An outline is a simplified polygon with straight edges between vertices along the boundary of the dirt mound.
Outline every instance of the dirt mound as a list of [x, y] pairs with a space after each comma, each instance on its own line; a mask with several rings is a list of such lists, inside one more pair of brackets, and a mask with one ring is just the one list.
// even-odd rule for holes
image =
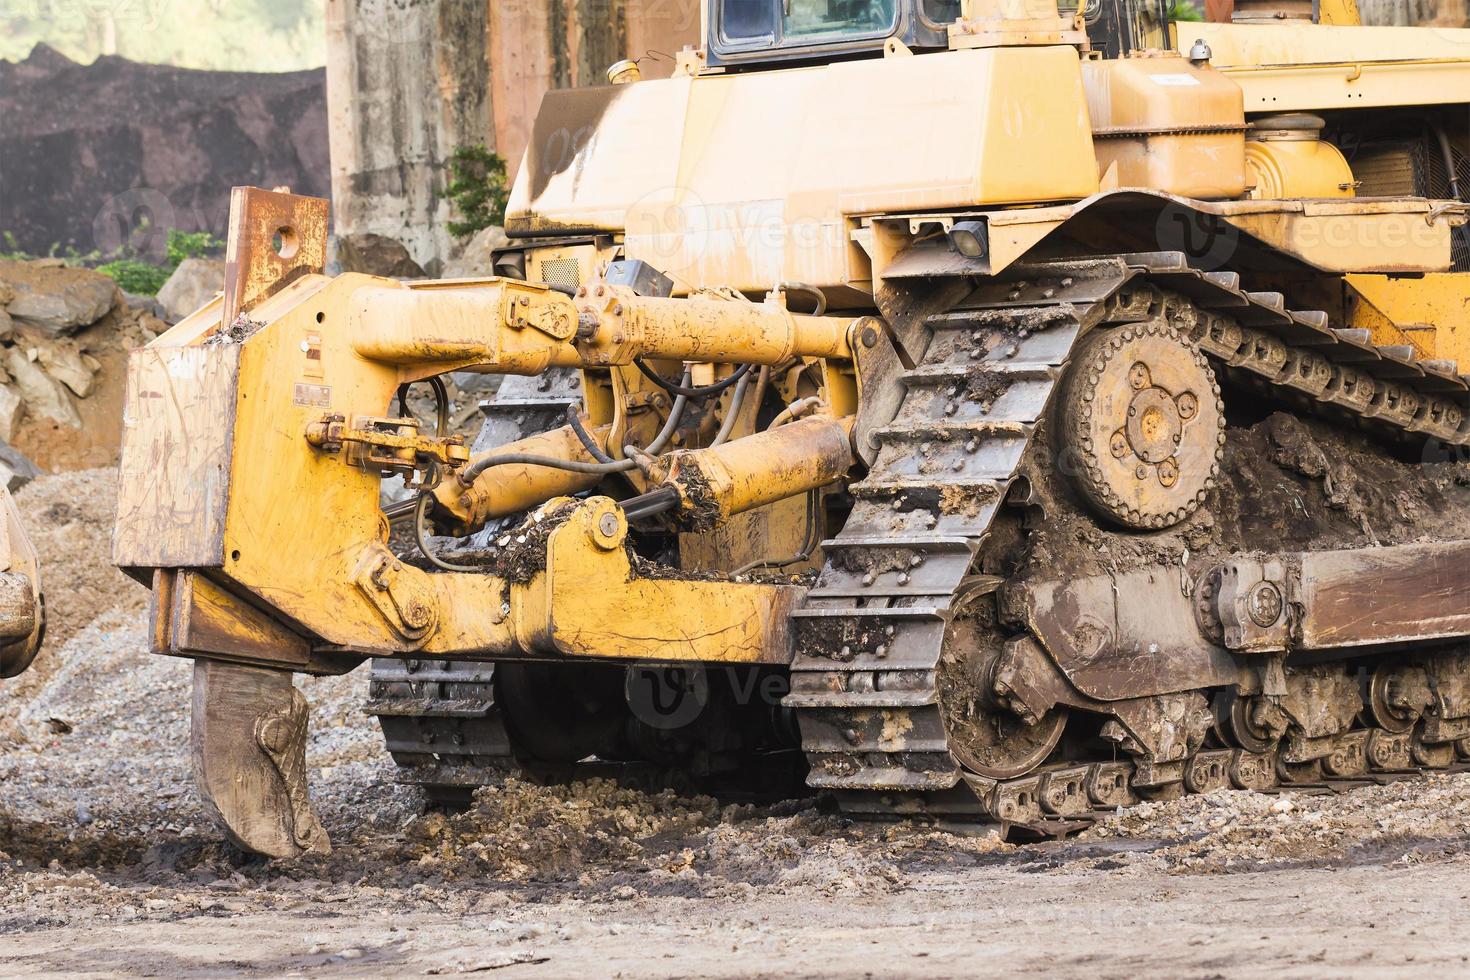
[[112, 464], [117, 460], [128, 352], [153, 338], [167, 326], [145, 310], [130, 306], [114, 282], [103, 274], [50, 259], [27, 261], [0, 259], [0, 440], [15, 446], [43, 470], [73, 470]]
[[193, 71], [106, 57], [84, 67], [40, 45], [26, 61], [16, 64], [0, 61], [0, 117], [5, 120], [4, 138], [0, 140], [0, 173], [5, 174], [5, 193], [0, 195], [0, 228], [13, 234], [19, 249], [46, 255], [53, 246], [111, 253], [139, 228], [139, 218], [150, 219], [142, 250], [160, 259], [166, 230], [223, 232], [230, 188], [235, 185], [290, 186], [298, 193], [326, 196], [330, 182], [323, 70], [279, 74]]
[[1058, 468], [1038, 473], [1038, 483], [1053, 501], [1044, 524], [1031, 535], [1026, 566], [1045, 578], [1066, 567], [1086, 576], [1156, 564], [1242, 552], [1313, 551], [1459, 538], [1470, 521], [1470, 462], [1404, 460], [1367, 435], [1342, 430], [1317, 419], [1276, 413], [1253, 425], [1228, 428], [1219, 484], [1202, 507], [1178, 527], [1152, 534], [1115, 533], [1098, 524]]
[[1470, 804], [1470, 773], [1431, 775], [1381, 786], [1366, 786], [1341, 796], [1285, 792], [1268, 795], [1223, 790], [1164, 804], [1145, 803], [1121, 813], [1087, 834], [1086, 840], [1114, 840], [1152, 843], [1140, 865], [1176, 872], [1202, 873], [1258, 871], [1286, 867], [1316, 867], [1334, 864], [1440, 860], [1470, 852], [1470, 828], [1464, 816]]

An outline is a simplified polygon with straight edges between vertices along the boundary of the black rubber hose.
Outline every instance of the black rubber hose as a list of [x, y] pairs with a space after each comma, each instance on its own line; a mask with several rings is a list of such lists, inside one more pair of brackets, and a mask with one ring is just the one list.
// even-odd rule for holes
[[585, 449], [600, 463], [613, 463], [613, 459], [601, 449], [582, 423], [580, 413], [575, 404], [568, 405], [567, 414], [570, 426]]
[[432, 492], [425, 490], [420, 493], [413, 511], [413, 523], [414, 541], [424, 558], [434, 567], [444, 572], [480, 572], [485, 570], [472, 566], [460, 565], [443, 560], [430, 548], [425, 533], [425, 520], [432, 498]]
[[459, 478], [465, 485], [470, 485], [486, 470], [495, 466], [514, 464], [538, 466], [596, 475], [604, 475], [629, 471], [637, 467], [633, 460], [617, 460], [610, 463], [593, 463], [521, 453], [507, 453], [484, 457], [474, 462], [462, 472]]
[[[436, 408], [436, 433], [438, 438], [446, 438], [449, 433], [449, 401], [446, 388], [441, 378], [434, 376], [426, 379], [434, 392]], [[399, 385], [397, 392], [400, 416], [407, 418], [414, 418], [407, 405], [407, 394], [413, 382]]]
[[669, 393], [695, 399], [703, 398], [718, 394], [740, 381], [753, 367], [749, 364], [743, 365], [728, 377], [711, 385], [700, 387], [689, 387], [669, 381], [650, 368], [640, 359], [635, 358], [633, 363], [644, 376]]

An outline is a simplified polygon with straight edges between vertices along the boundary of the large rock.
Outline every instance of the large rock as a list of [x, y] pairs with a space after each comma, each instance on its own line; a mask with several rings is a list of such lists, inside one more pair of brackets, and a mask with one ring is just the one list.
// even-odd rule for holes
[[[23, 403], [21, 398], [10, 384], [0, 384], [0, 440], [7, 442], [11, 441], [22, 416]], [[7, 374], [6, 381], [10, 380]]]
[[77, 428], [81, 428], [82, 422], [63, 384], [46, 373], [40, 364], [30, 359], [26, 352], [17, 347], [4, 348], [4, 366], [13, 379], [14, 385], [29, 413]]
[[356, 272], [376, 276], [396, 278], [423, 278], [426, 274], [423, 268], [416, 263], [404, 245], [391, 237], [373, 233], [359, 233], [338, 237], [335, 242], [336, 250], [336, 263], [342, 272]]
[[167, 316], [166, 310], [155, 296], [141, 295], [124, 292], [123, 296], [126, 303], [131, 310], [146, 313], [160, 320], [165, 320]]
[[492, 226], [480, 231], [474, 236], [459, 255], [446, 263], [443, 274], [443, 278], [475, 278], [495, 275], [492, 259], [492, 251], [508, 246], [510, 242], [502, 227]]
[[83, 353], [75, 341], [64, 338], [54, 338], [39, 330], [22, 325], [17, 328], [15, 343], [31, 362], [38, 363], [47, 374], [66, 385], [77, 397], [86, 397], [91, 393], [94, 376], [100, 365], [96, 360]]
[[224, 289], [225, 263], [221, 259], [189, 258], [182, 262], [159, 291], [157, 298], [170, 323], [177, 323], [203, 306]]
[[12, 494], [41, 474], [40, 468], [20, 451], [9, 445], [7, 436], [5, 441], [0, 443], [0, 481]]
[[69, 334], [99, 321], [121, 300], [121, 294], [113, 280], [92, 270], [69, 267], [49, 262], [30, 262], [0, 259], [0, 281], [4, 282], [11, 298], [5, 305], [5, 312], [16, 321], [59, 335]]

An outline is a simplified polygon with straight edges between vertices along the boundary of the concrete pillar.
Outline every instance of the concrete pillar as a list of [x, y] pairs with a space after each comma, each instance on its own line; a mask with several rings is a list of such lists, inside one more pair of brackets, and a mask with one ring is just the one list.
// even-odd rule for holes
[[336, 233], [376, 232], [402, 241], [419, 264], [434, 274], [462, 243], [448, 235], [449, 203], [441, 197], [447, 159], [456, 148], [482, 142], [505, 157], [512, 176], [519, 165], [542, 97], [549, 88], [605, 84], [605, 68], [624, 57], [640, 58], [646, 78], [666, 77], [673, 68], [673, 55], [686, 44], [698, 44], [701, 0], [327, 0], [328, 63], [327, 83]]
[[328, 45], [327, 86], [335, 228], [338, 235], [372, 231], [401, 241], [420, 265], [434, 273], [455, 244], [445, 228], [450, 205], [441, 195], [448, 159], [457, 147], [483, 142], [493, 145], [487, 40], [487, 0], [328, 0], [326, 17]]

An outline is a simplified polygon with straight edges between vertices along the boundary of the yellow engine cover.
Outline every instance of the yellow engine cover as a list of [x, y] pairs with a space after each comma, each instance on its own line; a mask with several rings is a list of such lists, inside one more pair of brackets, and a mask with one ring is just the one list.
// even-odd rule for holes
[[1099, 188], [1078, 52], [1071, 46], [968, 49], [941, 54], [844, 62], [811, 68], [669, 79], [600, 88], [551, 91], [546, 97], [508, 206], [507, 229], [512, 235], [626, 231], [627, 257], [646, 260], [673, 277], [679, 292], [707, 284], [763, 292], [784, 279], [831, 287], [868, 279], [865, 259], [850, 237], [856, 215], [1082, 199]]

